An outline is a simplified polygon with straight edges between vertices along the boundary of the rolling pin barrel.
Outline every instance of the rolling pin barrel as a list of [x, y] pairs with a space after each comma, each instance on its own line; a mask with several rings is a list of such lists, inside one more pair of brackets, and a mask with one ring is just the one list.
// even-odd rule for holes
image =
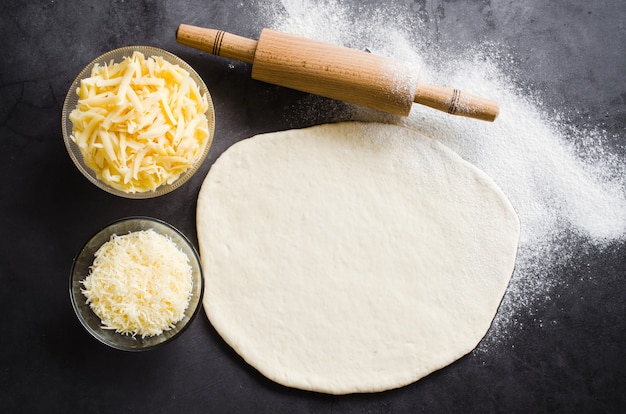
[[267, 29], [263, 29], [259, 39], [252, 68], [252, 75], [254, 79], [326, 97], [356, 104], [387, 112], [407, 116], [410, 111], [413, 101], [413, 96], [417, 82], [418, 70], [386, 58], [361, 51], [311, 40]]
[[499, 113], [497, 102], [462, 92], [456, 89], [418, 83], [419, 68], [403, 62], [357, 50], [303, 38], [267, 29], [263, 30], [258, 41], [238, 36], [219, 30], [201, 28], [184, 24], [179, 26], [176, 36], [179, 43], [202, 50], [215, 55], [243, 61], [252, 64], [252, 77], [257, 80], [400, 115], [408, 115], [414, 102], [452, 114], [489, 121], [493, 121]]

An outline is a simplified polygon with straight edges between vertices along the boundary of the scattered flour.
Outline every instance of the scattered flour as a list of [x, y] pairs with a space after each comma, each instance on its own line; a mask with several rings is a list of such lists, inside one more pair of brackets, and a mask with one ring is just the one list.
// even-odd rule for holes
[[[443, 142], [463, 157], [489, 174], [510, 198], [521, 220], [522, 232], [516, 269], [492, 329], [479, 347], [478, 352], [503, 341], [522, 319], [532, 318], [542, 302], [552, 300], [558, 282], [551, 275], [551, 271], [566, 263], [573, 251], [572, 243], [601, 249], [626, 238], [626, 166], [623, 148], [620, 154], [610, 151], [607, 142], [614, 138], [600, 129], [579, 130], [553, 115], [549, 117], [538, 99], [518, 85], [513, 76], [504, 73], [514, 73], [514, 58], [499, 51], [497, 45], [484, 44], [461, 55], [448, 53], [428, 40], [418, 12], [381, 4], [365, 6], [346, 5], [340, 0], [326, 0], [319, 2], [308, 0], [283, 0], [269, 7], [265, 3], [259, 16], [263, 26], [310, 38], [359, 49], [368, 49], [374, 53], [401, 59], [421, 67], [420, 81], [454, 87], [498, 100], [501, 108], [499, 118], [493, 123], [457, 118], [415, 104], [409, 118], [401, 118], [347, 105], [337, 118], [402, 124]], [[541, 326], [548, 321], [534, 319]], [[348, 7], [358, 7], [358, 14]], [[310, 110], [320, 111], [319, 105]]]

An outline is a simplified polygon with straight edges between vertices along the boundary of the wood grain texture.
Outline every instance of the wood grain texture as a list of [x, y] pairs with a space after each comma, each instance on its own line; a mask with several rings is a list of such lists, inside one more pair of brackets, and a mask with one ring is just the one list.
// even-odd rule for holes
[[252, 75], [254, 79], [364, 106], [400, 115], [408, 115], [413, 102], [413, 96], [417, 83], [418, 72], [409, 65], [388, 58], [357, 50], [298, 37], [264, 28], [260, 36], [253, 64]]

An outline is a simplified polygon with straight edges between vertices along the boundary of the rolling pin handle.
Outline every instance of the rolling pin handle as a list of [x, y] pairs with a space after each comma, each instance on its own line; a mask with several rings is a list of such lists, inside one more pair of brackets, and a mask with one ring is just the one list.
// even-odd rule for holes
[[495, 120], [499, 112], [499, 107], [498, 102], [461, 91], [457, 89], [426, 84], [418, 84], [414, 96], [414, 102], [454, 115], [462, 116], [492, 122]]
[[180, 24], [176, 32], [176, 40], [180, 43], [209, 53], [218, 56], [241, 61], [252, 64], [253, 63], [258, 41], [218, 30], [198, 27], [189, 25]]

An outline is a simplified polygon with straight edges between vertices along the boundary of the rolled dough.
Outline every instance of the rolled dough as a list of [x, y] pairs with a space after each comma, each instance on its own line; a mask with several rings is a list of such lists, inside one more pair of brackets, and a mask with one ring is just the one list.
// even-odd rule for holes
[[519, 235], [519, 221], [510, 203], [492, 179], [441, 144], [400, 126], [365, 123], [339, 123], [261, 135], [236, 143], [218, 158], [202, 185], [197, 206], [197, 230], [206, 283], [203, 305], [210, 321], [226, 342], [246, 361], [270, 379], [287, 386], [333, 394], [382, 391], [407, 385], [469, 353], [487, 332], [513, 272]]

